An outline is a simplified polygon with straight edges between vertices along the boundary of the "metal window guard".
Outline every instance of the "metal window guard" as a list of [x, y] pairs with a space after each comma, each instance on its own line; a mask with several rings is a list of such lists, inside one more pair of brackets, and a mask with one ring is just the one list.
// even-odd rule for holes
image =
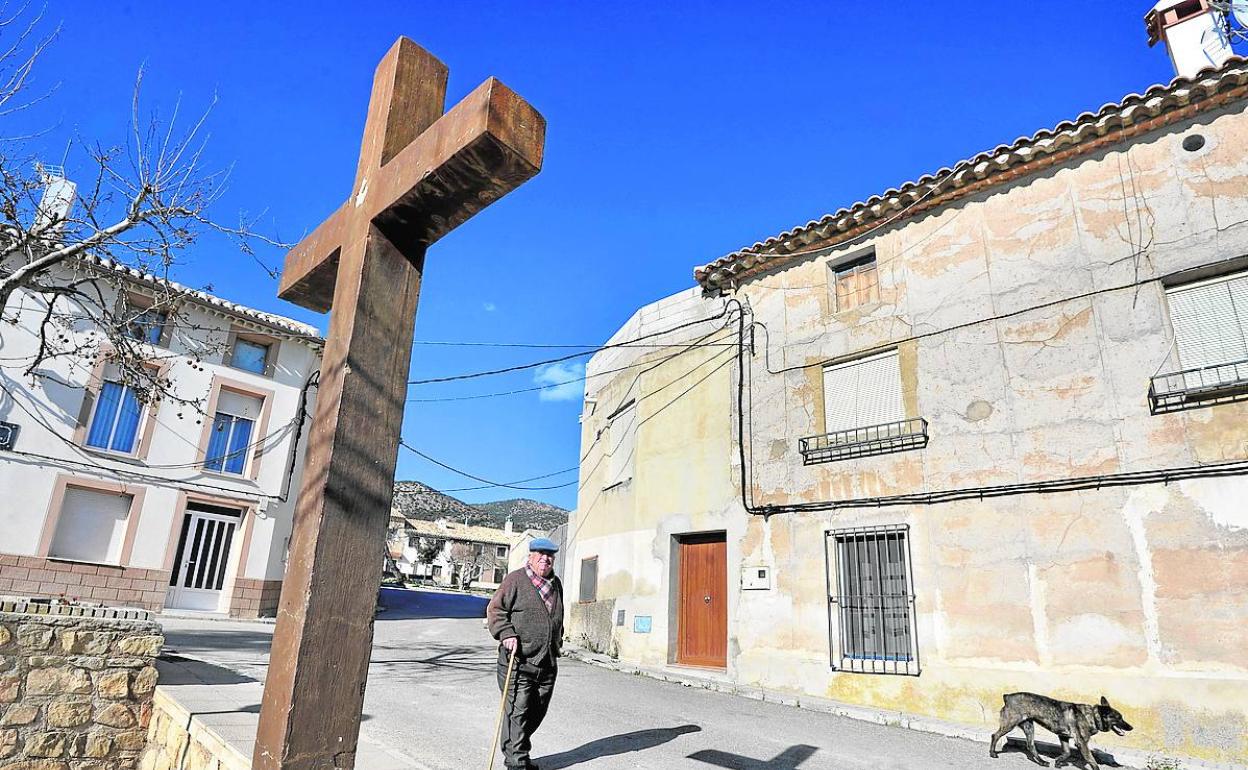
[[1152, 378], [1148, 395], [1151, 413], [1156, 414], [1237, 401], [1248, 400], [1248, 360], [1239, 361], [1163, 374]]
[[926, 447], [928, 440], [928, 422], [922, 418], [911, 418], [905, 420], [878, 425], [862, 427], [799, 439], [799, 449], [805, 465], [890, 453]]

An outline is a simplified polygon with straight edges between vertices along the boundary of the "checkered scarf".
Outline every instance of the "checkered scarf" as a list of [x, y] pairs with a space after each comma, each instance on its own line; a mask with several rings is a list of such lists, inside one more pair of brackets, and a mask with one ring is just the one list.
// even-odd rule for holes
[[549, 612], [553, 612], [554, 601], [553, 592], [553, 581], [538, 575], [526, 564], [525, 569], [527, 575], [538, 592]]

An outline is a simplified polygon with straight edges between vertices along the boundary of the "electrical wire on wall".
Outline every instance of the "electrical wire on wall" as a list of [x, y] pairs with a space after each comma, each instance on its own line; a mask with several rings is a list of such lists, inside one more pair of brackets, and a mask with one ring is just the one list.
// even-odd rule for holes
[[[1018, 494], [1073, 491], [1158, 483], [1167, 484], [1174, 481], [1248, 474], [1248, 459], [1166, 469], [1157, 469], [972, 487], [966, 487], [928, 492], [779, 504], [755, 505], [753, 499], [752, 450], [747, 458], [747, 443], [753, 447], [752, 393], [753, 373], [751, 362], [754, 352], [747, 347], [746, 340], [753, 327], [763, 325], [753, 319], [753, 311], [747, 303], [731, 297], [728, 302], [739, 306], [736, 394], [738, 460], [741, 468], [741, 503], [746, 512], [769, 519], [774, 514], [814, 512], [853, 508], [943, 503], [969, 499], [982, 499]], [[790, 367], [772, 371], [764, 360], [768, 374], [780, 374], [809, 366]], [[1134, 287], [1133, 282], [1114, 290]], [[745, 319], [747, 312], [752, 318], [747, 326]], [[1160, 283], [1163, 278], [1148, 279]]]

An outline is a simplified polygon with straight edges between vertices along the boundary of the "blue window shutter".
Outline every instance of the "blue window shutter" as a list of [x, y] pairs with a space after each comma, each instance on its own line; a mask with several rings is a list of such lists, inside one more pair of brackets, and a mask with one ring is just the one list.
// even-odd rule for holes
[[243, 473], [248, 452], [247, 447], [250, 442], [253, 426], [253, 421], [238, 417], [234, 417], [234, 428], [229, 445], [229, 456], [225, 465], [226, 470], [233, 473]]
[[121, 397], [122, 388], [120, 384], [112, 382], [105, 382], [101, 390], [86, 442], [88, 446], [108, 449], [110, 437]]
[[212, 470], [222, 471], [231, 428], [234, 416], [226, 414], [217, 414], [214, 419], [210, 435], [204, 468]]
[[111, 448], [117, 451], [129, 453], [134, 451], [142, 408], [132, 388], [125, 387], [122, 394], [120, 415], [111, 442]]

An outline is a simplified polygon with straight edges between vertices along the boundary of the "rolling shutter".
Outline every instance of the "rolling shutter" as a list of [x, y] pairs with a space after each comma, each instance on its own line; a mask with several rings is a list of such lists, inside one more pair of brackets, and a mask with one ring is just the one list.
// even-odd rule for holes
[[829, 433], [905, 420], [905, 412], [901, 391], [901, 381], [897, 350], [853, 361], [824, 367], [824, 380], [825, 431]]
[[1187, 370], [1239, 361], [1248, 358], [1248, 346], [1244, 343], [1248, 332], [1248, 276], [1240, 275], [1200, 284], [1172, 289], [1167, 292], [1171, 317], [1181, 369]]
[[100, 563], [119, 563], [126, 527], [133, 496], [68, 486], [65, 493], [53, 540], [49, 549], [49, 556]]

